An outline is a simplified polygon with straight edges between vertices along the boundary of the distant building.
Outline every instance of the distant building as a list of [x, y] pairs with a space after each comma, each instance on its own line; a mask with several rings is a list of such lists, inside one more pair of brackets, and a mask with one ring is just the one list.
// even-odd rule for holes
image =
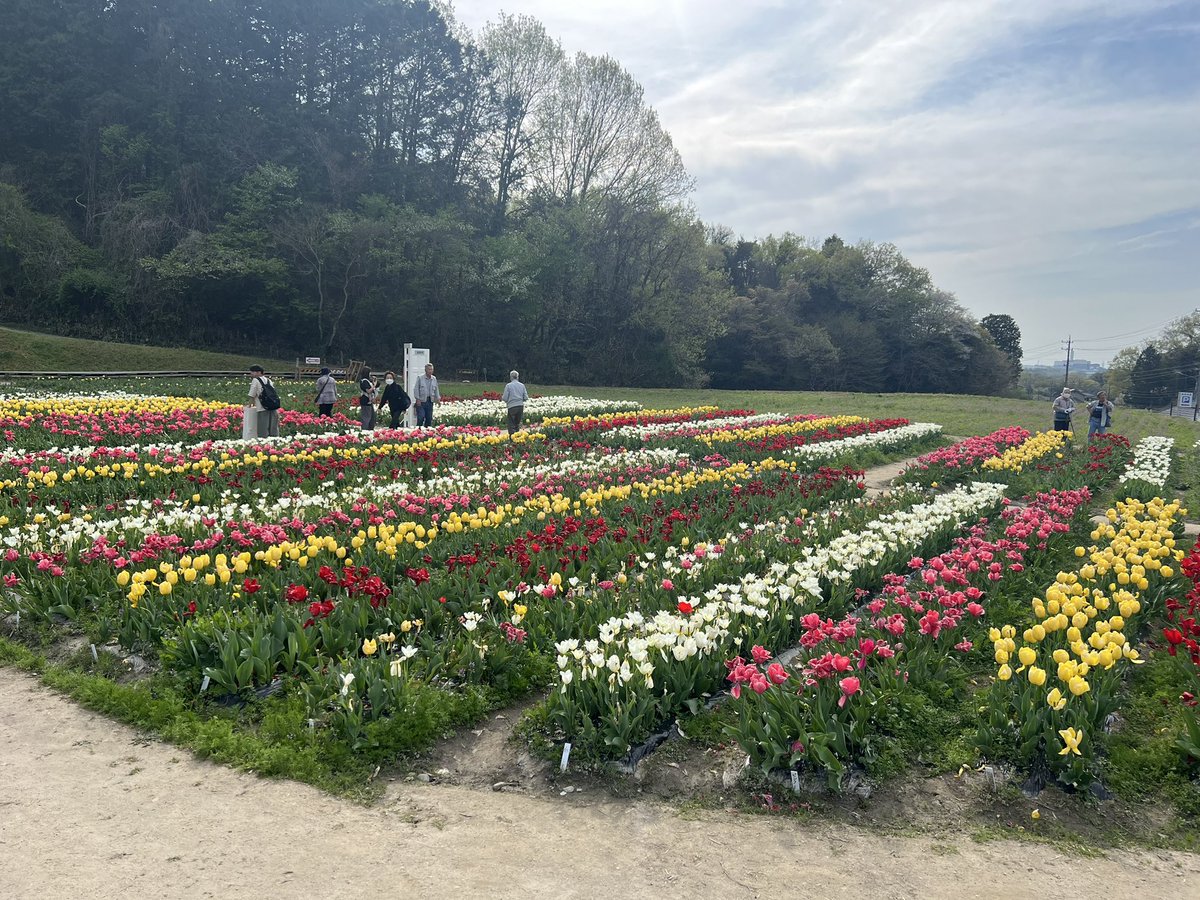
[[[1084, 359], [1074, 358], [1071, 362], [1071, 370], [1083, 373], [1091, 373], [1100, 372], [1106, 370], [1107, 366], [1103, 364], [1097, 363]], [[1065, 368], [1066, 364], [1065, 359], [1054, 363], [1054, 368], [1061, 370]]]

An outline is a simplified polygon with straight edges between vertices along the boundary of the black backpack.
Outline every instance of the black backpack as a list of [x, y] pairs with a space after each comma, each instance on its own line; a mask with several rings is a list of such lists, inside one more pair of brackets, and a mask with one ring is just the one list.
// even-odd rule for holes
[[271, 411], [279, 410], [281, 407], [281, 400], [273, 384], [261, 377], [257, 378], [261, 385], [261, 392], [259, 396], [259, 401], [264, 410]]

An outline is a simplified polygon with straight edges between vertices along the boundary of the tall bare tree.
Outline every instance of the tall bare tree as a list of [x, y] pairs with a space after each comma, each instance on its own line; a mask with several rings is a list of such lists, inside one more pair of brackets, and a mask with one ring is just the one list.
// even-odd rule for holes
[[540, 124], [544, 106], [563, 71], [565, 57], [560, 43], [549, 36], [541, 22], [529, 16], [513, 16], [502, 14], [498, 21], [489, 25], [481, 34], [481, 45], [491, 67], [491, 84], [498, 113], [490, 144], [491, 162], [495, 184], [495, 208], [493, 218], [493, 231], [497, 233], [503, 228], [513, 189], [521, 184], [527, 174], [530, 161], [530, 148]]
[[585, 198], [616, 199], [632, 205], [670, 204], [681, 201], [693, 185], [668, 134], [662, 127], [656, 112], [646, 104], [642, 86], [610, 56], [594, 57], [580, 53], [574, 57], [546, 105], [538, 140], [536, 180], [542, 191], [561, 202]]

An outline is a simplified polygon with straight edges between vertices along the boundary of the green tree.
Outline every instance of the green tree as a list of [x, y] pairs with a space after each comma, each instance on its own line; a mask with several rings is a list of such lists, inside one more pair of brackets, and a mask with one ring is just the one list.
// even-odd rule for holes
[[1125, 398], [1129, 405], [1142, 408], [1158, 408], [1169, 404], [1176, 372], [1167, 364], [1162, 355], [1154, 345], [1150, 344], [1141, 351], [1132, 369], [1130, 377], [1130, 386]]
[[1011, 379], [1014, 383], [1020, 374], [1022, 353], [1020, 329], [1015, 320], [1007, 314], [991, 314], [981, 318], [980, 323], [990, 336], [996, 347], [1002, 351], [1009, 360], [1012, 370]]

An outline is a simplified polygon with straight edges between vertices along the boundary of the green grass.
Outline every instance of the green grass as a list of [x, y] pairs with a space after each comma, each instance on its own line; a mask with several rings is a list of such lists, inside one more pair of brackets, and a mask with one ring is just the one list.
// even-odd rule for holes
[[270, 371], [285, 372], [294, 369], [294, 361], [262, 360], [242, 355], [181, 348], [156, 347], [64, 337], [0, 327], [0, 371], [99, 371], [164, 370], [242, 370], [257, 361]]

